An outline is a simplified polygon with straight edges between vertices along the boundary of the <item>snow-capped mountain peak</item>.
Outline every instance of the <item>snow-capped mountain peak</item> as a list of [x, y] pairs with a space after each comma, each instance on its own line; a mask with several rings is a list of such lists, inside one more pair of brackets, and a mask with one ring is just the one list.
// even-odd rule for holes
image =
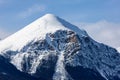
[[46, 15], [38, 19], [19, 31], [4, 40], [0, 41], [0, 54], [3, 56], [19, 70], [23, 72], [27, 73], [36, 78], [38, 78], [38, 80], [79, 80], [77, 79], [84, 80], [120, 80], [120, 55], [117, 51], [117, 50], [101, 43], [99, 43], [90, 38], [88, 34], [83, 30], [82, 30], [75, 26], [60, 18], [51, 14], [46, 14]]
[[79, 29], [75, 26], [71, 24], [56, 16], [52, 14], [47, 14], [42, 17], [33, 22], [22, 29], [9, 37], [4, 40], [1, 41], [0, 44], [1, 45], [3, 46], [0, 46], [0, 52], [5, 50], [10, 49], [14, 51], [18, 51], [28, 43], [32, 41], [38, 40], [40, 39], [44, 39], [46, 35], [46, 34], [51, 33], [53, 33], [57, 31], [58, 30], [70, 30], [80, 33], [82, 35], [86, 35], [84, 34], [88, 35], [85, 32], [85, 31]]

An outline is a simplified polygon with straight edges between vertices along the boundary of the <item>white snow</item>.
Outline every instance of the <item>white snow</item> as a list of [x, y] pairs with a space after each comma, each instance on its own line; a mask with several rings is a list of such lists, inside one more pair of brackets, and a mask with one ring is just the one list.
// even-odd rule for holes
[[[53, 78], [53, 80], [67, 80], [67, 78], [69, 75], [65, 69], [64, 60], [64, 55], [65, 53], [64, 48], [63, 50], [65, 44], [63, 43], [59, 44], [60, 48], [60, 50], [55, 46], [53, 45], [52, 40], [53, 42], [52, 37], [51, 39], [49, 35], [46, 34], [57, 32], [55, 31], [60, 30], [71, 30], [76, 33], [75, 34], [79, 35], [79, 38], [84, 36], [84, 37], [88, 36], [86, 32], [83, 30], [81, 30], [75, 26], [51, 14], [47, 14], [41, 18], [38, 19], [24, 28], [7, 38], [3, 40], [0, 41], [0, 54], [5, 55], [1, 52], [12, 50], [10, 51], [16, 51], [17, 54], [14, 54], [9, 56], [11, 60], [10, 61], [12, 64], [16, 66], [16, 68], [22, 71], [23, 63], [26, 62], [27, 69], [30, 68], [28, 73], [34, 74], [35, 73], [37, 68], [41, 62], [41, 60], [45, 57], [43, 56], [47, 56], [47, 53], [46, 55], [44, 54], [37, 55], [37, 58], [35, 53], [29, 53], [20, 51], [21, 49], [32, 41], [44, 40], [45, 39], [49, 45], [53, 47], [55, 51], [56, 55], [57, 53], [58, 59], [55, 68], [55, 72]], [[99, 52], [99, 56], [98, 55], [98, 53], [95, 48], [95, 50], [92, 51], [95, 53], [91, 54], [92, 53], [88, 50], [83, 48], [89, 45], [85, 43], [83, 44], [78, 44], [82, 46], [80, 46], [83, 50], [81, 50], [81, 55], [86, 59], [84, 60], [83, 58], [83, 62], [82, 65], [79, 61], [79, 58], [77, 58], [77, 54], [76, 56], [71, 56], [73, 57], [73, 61], [71, 57], [66, 60], [69, 60], [70, 62], [73, 66], [77, 66], [81, 65], [85, 67], [94, 68], [94, 66], [97, 67], [97, 66], [95, 63], [105, 62], [104, 63], [112, 65], [116, 65], [118, 63], [114, 63], [114, 58], [111, 62], [107, 57], [103, 55], [104, 52], [100, 53]], [[110, 74], [118, 72], [114, 70], [114, 71], [109, 68], [110, 67], [105, 67], [108, 65], [101, 65], [99, 70], [98, 68], [98, 70], [102, 76], [106, 78], [103, 72], [104, 70]], [[105, 51], [107, 50], [104, 50], [104, 45], [101, 44], [101, 45], [97, 43], [94, 40], [94, 43], [89, 46], [93, 46], [93, 44], [100, 49]], [[28, 57], [35, 58], [32, 60], [30, 60], [31, 67], [29, 67], [28, 62]], [[71, 53], [68, 54], [69, 57], [71, 55], [73, 51], [71, 49]], [[119, 53], [120, 51], [120, 46], [118, 49]], [[105, 52], [105, 53], [106, 55], [109, 54]], [[75, 53], [78, 54], [80, 53], [78, 52]], [[93, 57], [91, 59], [91, 56], [95, 56]], [[100, 56], [101, 60], [101, 62], [99, 58]], [[116, 68], [119, 70], [120, 70], [120, 68]], [[72, 43], [67, 43], [70, 44], [72, 45]], [[40, 53], [44, 53], [43, 51]], [[48, 53], [49, 55], [49, 50]], [[72, 36], [71, 34], [70, 36]], [[67, 37], [69, 37], [68, 35]], [[115, 61], [117, 61], [116, 59]], [[94, 64], [96, 65], [93, 65]]]
[[[51, 42], [52, 41], [47, 34], [56, 32], [58, 30], [64, 30], [71, 31], [71, 30], [79, 34], [80, 35], [86, 35], [86, 33], [82, 30], [81, 30], [75, 26], [67, 22], [62, 19], [51, 14], [46, 14], [46, 15], [38, 19], [22, 29], [5, 39], [0, 41], [0, 54], [3, 55], [4, 55], [5, 52], [10, 50], [11, 51], [16, 51], [17, 54], [12, 54], [14, 55], [10, 56], [11, 60], [10, 61], [12, 64], [16, 66], [16, 68], [20, 70], [21, 71], [22, 71], [23, 63], [25, 62], [28, 69], [25, 69], [29, 71], [28, 73], [33, 74], [35, 73], [37, 68], [40, 63], [41, 59], [46, 55], [40, 55], [37, 57], [33, 57], [36, 58], [31, 61], [32, 67], [31, 65], [30, 70], [28, 70], [29, 68], [27, 59], [30, 55], [30, 54], [26, 52], [23, 53], [19, 50], [24, 49], [22, 48], [31, 42], [31, 41], [35, 42], [39, 40], [43, 40], [46, 39], [48, 43], [49, 44], [59, 53], [61, 53], [57, 56], [59, 56], [58, 59], [56, 66], [56, 70], [55, 75], [60, 76], [58, 77], [62, 79], [60, 80], [62, 80], [66, 79], [68, 74], [67, 73], [65, 70], [64, 65], [64, 53], [58, 50]], [[34, 56], [33, 52], [31, 55]], [[62, 46], [62, 45], [63, 44], [59, 45]]]
[[1, 52], [5, 50], [19, 51], [20, 50], [27, 44], [32, 41], [41, 40], [39, 39], [44, 39], [47, 33], [52, 33], [58, 30], [69, 30], [69, 29], [80, 33], [81, 34], [80, 32], [82, 32], [82, 34], [84, 34], [82, 30], [78, 29], [77, 27], [72, 25], [61, 19], [51, 14], [46, 14], [46, 15], [38, 19], [27, 26], [19, 31], [15, 33], [9, 37], [1, 41], [0, 42], [0, 52]]
[[32, 66], [30, 70], [31, 75], [32, 74], [36, 73], [36, 70], [41, 61], [44, 56], [45, 55], [41, 55], [37, 58], [35, 58], [32, 64]]
[[53, 76], [53, 80], [67, 80], [67, 75], [68, 75], [65, 69], [64, 62], [64, 52], [61, 51], [58, 56], [58, 60], [56, 66], [55, 72]]
[[23, 56], [28, 57], [28, 54], [27, 53], [23, 53], [21, 54], [17, 54], [14, 56], [12, 56], [12, 58], [11, 63], [16, 66], [18, 70], [22, 71], [22, 63], [24, 58], [25, 57]]
[[120, 54], [120, 47], [117, 48], [117, 49]]

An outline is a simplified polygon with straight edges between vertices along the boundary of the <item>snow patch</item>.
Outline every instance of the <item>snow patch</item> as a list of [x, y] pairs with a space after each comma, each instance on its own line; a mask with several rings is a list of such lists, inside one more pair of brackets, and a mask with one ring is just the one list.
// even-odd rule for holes
[[43, 59], [44, 55], [40, 55], [36, 60], [35, 58], [32, 64], [32, 68], [31, 66], [30, 73], [32, 74], [36, 73], [36, 70], [38, 66], [40, 63], [41, 59]]
[[120, 54], [120, 47], [118, 47], [117, 50]]
[[64, 52], [60, 51], [62, 52], [58, 55], [58, 60], [56, 66], [55, 72], [53, 76], [53, 80], [68, 80], [67, 75], [68, 75], [65, 69], [64, 62]]
[[20, 54], [21, 53], [17, 54], [14, 56], [12, 56], [11, 63], [16, 66], [17, 69], [21, 71], [22, 71], [22, 64], [24, 57], [28, 57], [28, 54], [26, 53], [22, 53]]

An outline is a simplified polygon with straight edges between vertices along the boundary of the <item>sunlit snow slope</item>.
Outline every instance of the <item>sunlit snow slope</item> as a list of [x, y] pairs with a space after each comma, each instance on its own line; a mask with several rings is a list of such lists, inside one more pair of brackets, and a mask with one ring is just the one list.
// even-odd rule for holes
[[116, 49], [118, 50], [119, 54], [120, 52], [120, 47]]
[[[21, 30], [12, 35], [4, 40], [0, 42], [0, 44], [3, 46], [0, 46], [0, 51], [1, 51], [5, 50], [10, 49], [14, 51], [18, 50], [18, 51], [22, 48], [28, 43], [34, 40], [34, 41], [36, 40], [45, 39], [46, 34], [49, 33], [53, 33], [57, 31], [58, 30], [72, 30], [76, 32], [78, 32], [82, 34], [84, 34], [83, 31], [80, 30], [75, 27], [74, 27], [58, 18], [55, 16], [51, 14], [47, 14], [41, 18], [38, 19]], [[62, 22], [64, 23], [61, 23]]]

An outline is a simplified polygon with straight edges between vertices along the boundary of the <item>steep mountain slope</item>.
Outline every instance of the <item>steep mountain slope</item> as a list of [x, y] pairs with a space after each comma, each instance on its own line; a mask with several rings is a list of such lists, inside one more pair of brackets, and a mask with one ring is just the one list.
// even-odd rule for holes
[[25, 73], [21, 72], [14, 67], [16, 66], [14, 66], [7, 61], [3, 56], [0, 56], [0, 80], [27, 80], [25, 79], [29, 80], [33, 80], [36, 79], [37, 80], [37, 79], [32, 77], [32, 76]]
[[49, 80], [120, 80], [120, 54], [115, 49], [101, 43], [97, 43], [97, 42], [90, 38], [86, 32], [60, 18], [55, 16], [51, 14], [48, 14], [32, 23], [21, 30], [12, 35], [4, 40], [3, 39], [0, 43], [0, 54], [6, 58], [10, 62], [19, 70], [25, 73], [27, 73], [34, 77], [38, 79]]

